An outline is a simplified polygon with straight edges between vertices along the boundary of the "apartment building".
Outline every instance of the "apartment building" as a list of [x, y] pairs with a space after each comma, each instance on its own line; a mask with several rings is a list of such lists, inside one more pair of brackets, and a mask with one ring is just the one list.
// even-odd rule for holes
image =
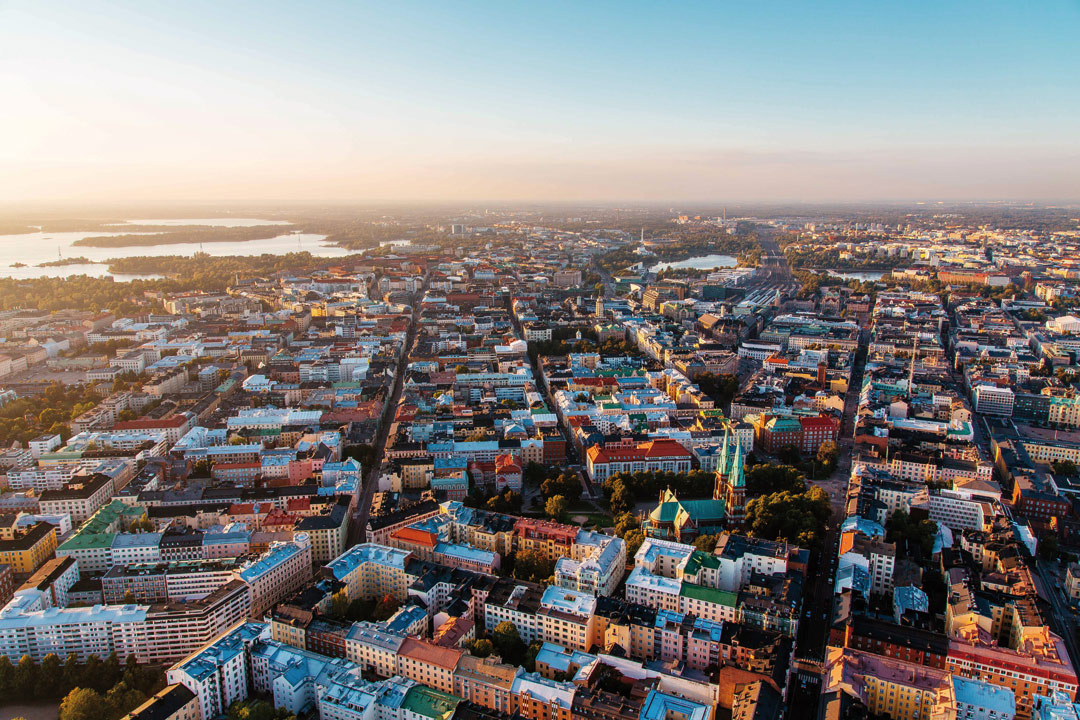
[[27, 578], [32, 575], [54, 555], [57, 546], [56, 527], [46, 522], [39, 522], [25, 529], [14, 529], [0, 535], [0, 564], [9, 565], [13, 570], [17, 578]]
[[346, 658], [367, 672], [372, 672], [381, 677], [391, 677], [397, 673], [397, 656], [405, 638], [403, 634], [388, 631], [383, 623], [361, 622], [353, 623], [345, 638]]
[[411, 556], [411, 552], [373, 543], [354, 545], [325, 566], [334, 578], [346, 585], [349, 599], [379, 598], [390, 595], [403, 602], [407, 595], [407, 590], [412, 581], [405, 571], [406, 562]]
[[0, 611], [0, 654], [16, 660], [26, 654], [39, 664], [49, 652], [64, 658], [73, 653], [83, 663], [90, 654], [105, 658], [114, 651], [123, 658], [133, 654], [140, 663], [156, 663], [172, 661], [183, 656], [250, 614], [249, 590], [245, 583], [235, 579], [197, 602], [153, 605], [96, 605], [91, 607], [39, 609], [41, 600], [34, 590], [20, 594]]
[[399, 648], [396, 656], [397, 660], [396, 673], [429, 687], [451, 694], [454, 689], [454, 674], [464, 651], [457, 648], [442, 647], [425, 640], [406, 637]]
[[258, 559], [244, 564], [237, 573], [239, 578], [251, 588], [251, 613], [253, 617], [262, 617], [273, 605], [309, 583], [312, 577], [312, 567], [313, 559], [310, 539], [305, 533], [295, 532], [291, 542], [276, 542]]
[[116, 490], [112, 478], [104, 474], [97, 473], [84, 479], [74, 480], [61, 489], [43, 491], [39, 497], [39, 507], [41, 512], [47, 514], [69, 514], [74, 526], [86, 520], [111, 499]]

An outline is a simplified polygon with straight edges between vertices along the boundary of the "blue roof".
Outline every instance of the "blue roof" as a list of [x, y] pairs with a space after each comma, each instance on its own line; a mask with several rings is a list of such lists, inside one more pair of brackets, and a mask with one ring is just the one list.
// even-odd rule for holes
[[461, 558], [472, 562], [476, 562], [487, 565], [494, 563], [497, 556], [496, 553], [465, 545], [439, 542], [434, 549], [435, 553]]

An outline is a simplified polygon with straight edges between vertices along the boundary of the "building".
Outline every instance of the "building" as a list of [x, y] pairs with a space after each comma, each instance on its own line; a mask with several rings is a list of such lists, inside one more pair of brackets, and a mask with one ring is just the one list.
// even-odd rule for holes
[[54, 526], [45, 522], [39, 522], [29, 528], [14, 530], [0, 535], [0, 565], [9, 565], [18, 578], [28, 578], [54, 556], [57, 546], [56, 530]]
[[17, 659], [27, 654], [39, 664], [49, 652], [64, 658], [73, 653], [83, 663], [90, 654], [106, 657], [113, 652], [122, 657], [134, 655], [139, 663], [157, 663], [173, 661], [189, 653], [250, 614], [249, 588], [243, 581], [233, 580], [200, 600], [184, 603], [108, 605], [43, 609], [40, 591], [29, 591], [20, 594], [0, 612], [0, 654]]
[[366, 543], [353, 546], [326, 565], [327, 571], [331, 573], [335, 579], [345, 584], [347, 595], [350, 600], [375, 598], [381, 598], [389, 594], [402, 603], [406, 598], [408, 588], [412, 581], [405, 571], [405, 566], [412, 553], [400, 549], [372, 543]]
[[1066, 590], [1068, 598], [1075, 603], [1080, 602], [1080, 564], [1074, 562], [1069, 564], [1067, 568], [1066, 579]]
[[936, 705], [938, 694], [949, 681], [949, 672], [846, 648], [828, 648], [822, 682], [822, 694], [841, 693], [860, 700], [870, 713], [889, 716], [895, 720], [922, 720], [930, 717]]
[[647, 537], [684, 542], [693, 542], [699, 535], [710, 534], [719, 534], [725, 530], [725, 500], [698, 500], [680, 501], [674, 492], [669, 489], [661, 495], [657, 506], [649, 515], [643, 524], [642, 529]]
[[632, 447], [616, 447], [607, 449], [599, 445], [591, 446], [586, 453], [586, 468], [592, 481], [598, 483], [617, 473], [658, 472], [689, 472], [692, 466], [692, 454], [676, 441], [665, 439], [645, 441]]
[[39, 507], [41, 512], [47, 514], [69, 514], [74, 526], [86, 520], [109, 501], [116, 490], [112, 478], [104, 474], [94, 474], [88, 478], [71, 482], [61, 489], [43, 491], [39, 497]]
[[[30, 590], [40, 592], [41, 602], [45, 610], [51, 607], [67, 607], [70, 601], [69, 591], [79, 579], [79, 571], [76, 561], [69, 557], [51, 559], [44, 564], [19, 588], [19, 592]], [[0, 592], [0, 598], [6, 603], [10, 598], [5, 599]]]
[[972, 389], [972, 402], [976, 413], [1012, 417], [1015, 403], [1015, 394], [1011, 388], [985, 384], [981, 384]]
[[178, 684], [170, 684], [123, 717], [121, 720], [202, 720], [198, 699], [194, 693], [185, 686]]
[[454, 674], [463, 653], [460, 649], [439, 646], [427, 641], [414, 638], [405, 638], [397, 652], [397, 673], [424, 685], [446, 693], [452, 693], [454, 689]]

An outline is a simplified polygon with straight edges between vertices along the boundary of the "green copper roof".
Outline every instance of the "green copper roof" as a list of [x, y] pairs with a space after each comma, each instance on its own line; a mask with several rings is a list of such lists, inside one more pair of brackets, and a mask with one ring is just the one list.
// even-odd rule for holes
[[681, 588], [680, 595], [702, 601], [729, 607], [736, 607], [738, 597], [737, 593], [712, 588], [691, 583], [683, 582]]
[[462, 702], [461, 698], [430, 688], [420, 685], [414, 685], [406, 694], [401, 706], [402, 708], [433, 720], [448, 720], [453, 714], [458, 704]]

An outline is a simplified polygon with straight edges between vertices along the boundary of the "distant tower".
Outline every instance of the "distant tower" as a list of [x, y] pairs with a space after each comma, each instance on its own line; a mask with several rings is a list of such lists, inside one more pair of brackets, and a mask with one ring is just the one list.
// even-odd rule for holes
[[597, 317], [604, 317], [605, 309], [604, 300], [602, 295], [597, 298], [596, 302], [595, 313]]
[[731, 436], [730, 430], [726, 428], [721, 455], [717, 468], [714, 489], [714, 499], [724, 500], [726, 521], [728, 529], [741, 529], [745, 523], [746, 491], [744, 473], [744, 459], [741, 444], [737, 438]]
[[640, 241], [643, 245], [644, 241], [644, 229], [642, 226], [641, 231], [640, 237]]

